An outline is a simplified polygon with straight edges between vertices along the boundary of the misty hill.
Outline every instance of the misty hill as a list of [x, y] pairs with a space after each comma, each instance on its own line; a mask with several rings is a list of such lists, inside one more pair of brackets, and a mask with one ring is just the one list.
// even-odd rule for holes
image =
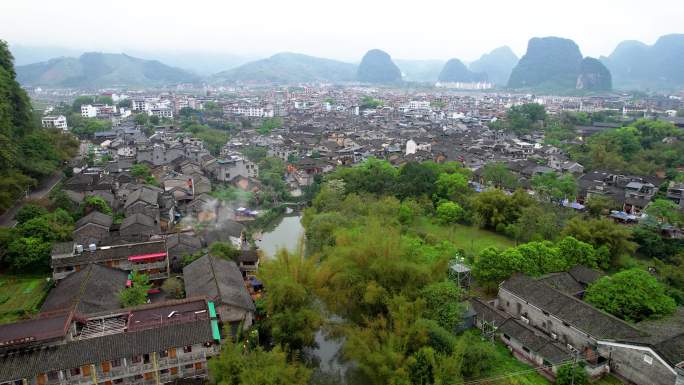
[[439, 75], [438, 80], [441, 82], [478, 82], [487, 80], [487, 75], [483, 73], [477, 73], [470, 71], [459, 59], [453, 58], [447, 61]]
[[670, 89], [684, 87], [684, 38], [684, 34], [673, 34], [660, 37], [652, 46], [636, 41], [622, 41], [609, 56], [600, 58], [612, 74], [615, 87], [625, 89], [634, 88], [638, 89], [655, 88], [661, 88]]
[[427, 82], [434, 83], [437, 79], [445, 63], [443, 60], [419, 60], [395, 59], [394, 61], [401, 71], [403, 76], [403, 79], [407, 81], [420, 82]]
[[597, 59], [589, 57], [583, 59], [580, 66], [580, 72], [577, 79], [576, 88], [581, 90], [608, 91], [612, 89], [612, 77], [610, 71]]
[[599, 61], [589, 57], [583, 58], [579, 48], [573, 40], [555, 37], [531, 38], [526, 53], [520, 60], [511, 73], [508, 84], [509, 88], [522, 88], [546, 91], [570, 91], [574, 90], [591, 91], [606, 91], [612, 88], [612, 79], [610, 71]]
[[513, 88], [567, 89], [574, 89], [582, 60], [582, 55], [576, 43], [569, 39], [554, 37], [546, 37], [542, 38], [533, 38], [529, 41], [526, 53], [513, 69], [507, 86]]
[[359, 65], [357, 73], [357, 79], [362, 82], [371, 83], [394, 83], [402, 81], [401, 71], [392, 60], [389, 54], [379, 49], [374, 49], [367, 52]]
[[507, 85], [511, 72], [518, 62], [518, 58], [512, 50], [507, 46], [503, 46], [493, 50], [489, 53], [483, 55], [477, 60], [471, 63], [469, 67], [471, 71], [478, 73], [486, 73], [489, 81], [498, 85]]
[[122, 54], [93, 53], [83, 53], [79, 58], [65, 57], [57, 58], [42, 62], [17, 67], [17, 80], [24, 85], [63, 87], [84, 87], [133, 86], [150, 86], [191, 82], [196, 81], [197, 77], [184, 70], [168, 66], [158, 61], [141, 59]]
[[333, 60], [292, 53], [279, 53], [268, 58], [247, 63], [227, 71], [220, 72], [212, 76], [211, 80], [219, 82], [233, 82], [237, 81], [250, 82], [293, 83], [318, 81], [333, 82], [354, 81], [356, 73], [356, 66], [352, 64]]

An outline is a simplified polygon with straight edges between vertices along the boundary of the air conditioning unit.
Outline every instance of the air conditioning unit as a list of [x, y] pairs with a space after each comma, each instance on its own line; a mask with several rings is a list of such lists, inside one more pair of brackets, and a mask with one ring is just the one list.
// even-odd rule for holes
[[75, 250], [76, 248], [76, 253], [80, 253], [79, 254], [83, 252], [83, 245], [77, 244]]
[[530, 323], [529, 319], [524, 316], [521, 316], [521, 320], [525, 323], [528, 324]]
[[558, 337], [556, 333], [551, 333], [551, 335], [552, 339], [557, 340], [557, 336]]
[[92, 251], [96, 251], [97, 247], [96, 248], [96, 244], [93, 243], [89, 245], [89, 250]]
[[566, 345], [569, 350], [574, 352], [578, 351], [570, 344], [568, 344]]

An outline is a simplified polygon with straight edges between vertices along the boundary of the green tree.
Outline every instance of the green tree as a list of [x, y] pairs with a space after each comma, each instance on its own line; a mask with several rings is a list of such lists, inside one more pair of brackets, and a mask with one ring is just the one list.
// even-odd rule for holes
[[435, 368], [436, 364], [435, 357], [435, 353], [433, 349], [429, 347], [423, 347], [412, 356], [408, 364], [411, 384], [416, 385], [432, 385], [435, 381]]
[[223, 347], [220, 355], [209, 361], [209, 367], [213, 384], [220, 385], [282, 385], [286, 384], [299, 385], [308, 385], [311, 374], [311, 370], [302, 365], [295, 362], [288, 362], [287, 356], [281, 349], [277, 347], [270, 351], [266, 351], [259, 347], [252, 349], [245, 349], [240, 341], [233, 343], [226, 343]]
[[87, 196], [84, 200], [81, 209], [82, 215], [86, 215], [93, 211], [98, 211], [104, 214], [108, 215], [112, 215], [113, 211], [112, 210], [104, 199], [98, 196]]
[[441, 223], [446, 224], [452, 224], [457, 222], [463, 219], [464, 215], [464, 211], [461, 206], [454, 202], [448, 201], [444, 201], [438, 205], [436, 212], [437, 217]]
[[565, 199], [572, 201], [574, 200], [577, 190], [576, 182], [572, 176], [568, 174], [560, 176], [554, 172], [550, 172], [539, 175], [535, 175], [531, 180], [531, 184], [534, 189], [542, 199], [560, 202]]
[[610, 253], [612, 263], [616, 262], [618, 257], [625, 254], [632, 254], [638, 245], [631, 241], [632, 234], [629, 228], [619, 225], [608, 219], [585, 219], [580, 217], [576, 217], [568, 221], [563, 231], [563, 236], [571, 236], [580, 241], [590, 244], [596, 249], [606, 245]]
[[228, 260], [237, 261], [237, 260], [241, 253], [232, 243], [226, 242], [213, 242], [209, 247], [209, 254], [213, 256]]
[[265, 285], [269, 288], [269, 294], [265, 300], [265, 306], [268, 317], [266, 321], [274, 341], [282, 349], [290, 354], [314, 345], [315, 341], [315, 334], [322, 322], [321, 314], [317, 306], [313, 290], [316, 268], [314, 261], [299, 255], [294, 255], [282, 248], [276, 254], [276, 258], [265, 262], [260, 268], [260, 273]]
[[649, 222], [660, 226], [666, 224], [680, 226], [684, 221], [684, 217], [679, 209], [678, 205], [672, 201], [667, 199], [655, 199], [646, 207], [645, 211], [648, 216]]
[[6, 259], [13, 270], [21, 272], [33, 272], [46, 271], [49, 267], [51, 247], [51, 243], [38, 237], [19, 237], [10, 242], [7, 248], [7, 254]]
[[128, 307], [140, 305], [146, 303], [148, 291], [152, 287], [147, 276], [144, 274], [140, 274], [134, 271], [131, 275], [131, 280], [132, 284], [130, 287], [123, 289], [119, 292], [119, 300], [123, 307]]
[[609, 214], [611, 210], [617, 209], [618, 207], [617, 203], [613, 200], [605, 196], [601, 195], [597, 195], [593, 194], [588, 199], [585, 205], [588, 212], [592, 217], [597, 218]]
[[589, 380], [588, 375], [583, 363], [577, 365], [573, 364], [566, 364], [561, 366], [558, 370], [555, 383], [558, 385], [585, 385], [589, 384]]
[[155, 115], [151, 115], [148, 120], [150, 125], [155, 126], [160, 124], [160, 120], [159, 116]]
[[464, 309], [461, 304], [463, 293], [456, 283], [450, 280], [444, 280], [444, 281], [432, 283], [423, 288], [420, 293], [420, 297], [425, 301], [425, 317], [432, 320], [437, 321], [440, 326], [449, 331], [454, 331], [462, 322], [462, 316]]
[[141, 126], [145, 126], [148, 122], [148, 116], [146, 113], [142, 112], [137, 114], [134, 117], [134, 121], [136, 125]]
[[494, 346], [488, 341], [484, 342], [473, 333], [465, 333], [460, 342], [464, 346], [463, 351], [462, 365], [461, 369], [463, 377], [467, 379], [476, 379], [482, 377], [492, 366], [492, 364], [495, 360], [496, 352]]
[[141, 179], [145, 179], [150, 176], [151, 176], [151, 172], [149, 168], [146, 164], [138, 163], [139, 164], [134, 164], [130, 169], [130, 171], [131, 175], [137, 178]]
[[515, 176], [507, 167], [504, 163], [498, 162], [488, 163], [482, 168], [482, 177], [486, 183], [490, 183], [497, 188], [516, 189], [518, 182]]
[[15, 216], [15, 219], [19, 225], [20, 224], [27, 222], [27, 221], [47, 214], [49, 212], [43, 207], [32, 203], [28, 203], [23, 206], [17, 213]]
[[431, 196], [435, 190], [435, 183], [437, 179], [437, 175], [434, 168], [425, 163], [413, 162], [407, 163], [400, 168], [397, 179], [396, 194], [400, 199], [411, 197], [418, 197], [422, 195]]
[[611, 276], [604, 277], [595, 282], [588, 287], [585, 294], [585, 300], [598, 308], [628, 321], [638, 322], [645, 319], [662, 317], [673, 313], [676, 308], [676, 302], [666, 294], [666, 287], [646, 271], [636, 268], [622, 271]]
[[461, 201], [460, 198], [470, 192], [468, 185], [468, 180], [465, 175], [457, 173], [440, 173], [436, 182], [436, 192], [439, 197], [450, 200], [457, 201]]

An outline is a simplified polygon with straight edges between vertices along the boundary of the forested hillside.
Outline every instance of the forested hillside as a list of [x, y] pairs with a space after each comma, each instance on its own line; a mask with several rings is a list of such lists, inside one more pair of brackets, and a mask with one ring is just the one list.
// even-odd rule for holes
[[0, 170], [0, 211], [4, 211], [29, 188], [35, 186], [41, 178], [48, 176], [60, 168], [64, 161], [74, 155], [79, 144], [71, 135], [65, 134], [58, 130], [48, 130], [40, 128], [40, 122], [38, 118], [34, 118], [33, 112], [29, 98], [16, 80], [16, 74], [13, 63], [13, 59], [6, 42], [0, 40], [0, 162], [2, 166]]

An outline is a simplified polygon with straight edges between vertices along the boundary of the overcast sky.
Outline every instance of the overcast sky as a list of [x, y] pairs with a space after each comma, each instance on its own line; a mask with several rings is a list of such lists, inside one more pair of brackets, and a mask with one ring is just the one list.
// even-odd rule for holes
[[498, 46], [508, 45], [519, 55], [523, 55], [529, 37], [554, 35], [574, 39], [585, 56], [608, 55], [619, 41], [635, 39], [651, 44], [662, 34], [684, 32], [684, 0], [587, 0], [557, 1], [518, 0], [514, 1], [402, 0], [213, 0], [127, 0], [105, 1], [83, 0], [0, 0], [0, 37], [12, 44], [67, 47], [80, 50], [110, 52], [141, 51], [204, 51], [263, 57], [283, 50], [358, 62], [364, 52], [372, 48], [382, 48], [395, 58], [416, 59], [445, 59], [456, 57], [469, 61]]

